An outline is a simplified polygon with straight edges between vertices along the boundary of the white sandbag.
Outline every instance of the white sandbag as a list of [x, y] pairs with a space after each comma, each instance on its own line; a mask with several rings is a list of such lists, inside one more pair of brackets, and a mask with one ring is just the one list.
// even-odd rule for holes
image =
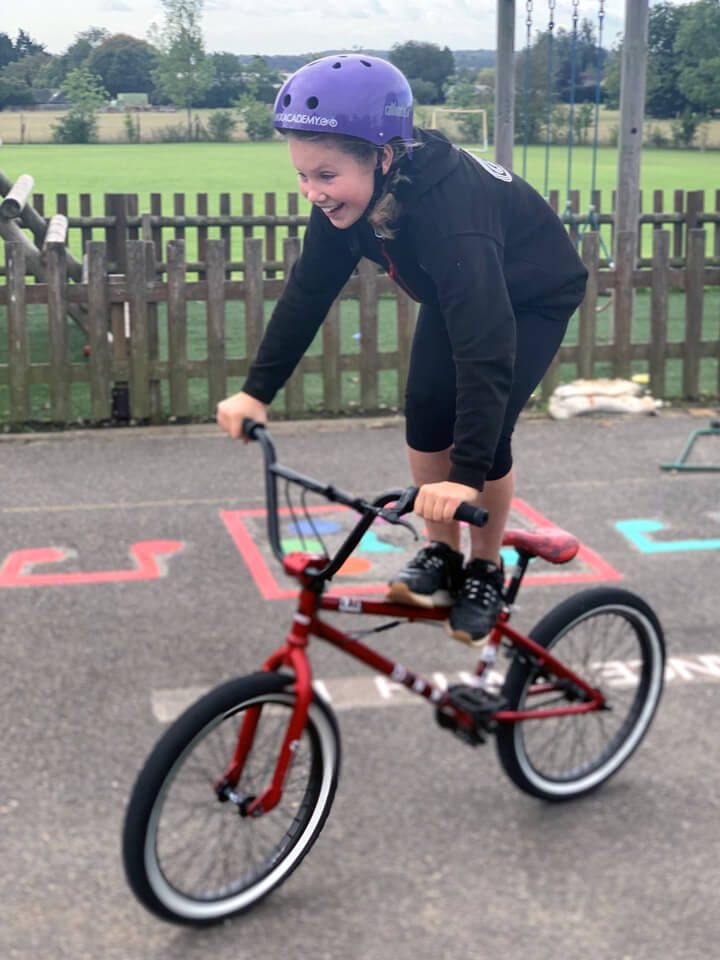
[[551, 396], [548, 409], [550, 416], [559, 420], [590, 413], [654, 414], [662, 402], [645, 393], [642, 385], [628, 380], [616, 379], [600, 379], [596, 380], [579, 380], [558, 387]]

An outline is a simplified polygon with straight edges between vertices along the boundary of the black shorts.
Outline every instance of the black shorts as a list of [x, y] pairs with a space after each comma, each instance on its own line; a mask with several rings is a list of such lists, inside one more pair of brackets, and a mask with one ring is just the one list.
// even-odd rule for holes
[[[437, 308], [423, 304], [420, 309], [412, 347], [405, 402], [406, 432], [407, 443], [412, 449], [423, 452], [438, 452], [452, 447], [456, 413], [456, 371], [451, 347], [444, 319]], [[508, 473], [512, 465], [511, 437], [518, 417], [536, 387], [541, 381], [561, 344], [567, 328], [569, 317], [532, 313], [517, 313], [516, 318], [516, 353], [511, 390], [493, 463], [487, 475], [488, 480], [499, 479]]]

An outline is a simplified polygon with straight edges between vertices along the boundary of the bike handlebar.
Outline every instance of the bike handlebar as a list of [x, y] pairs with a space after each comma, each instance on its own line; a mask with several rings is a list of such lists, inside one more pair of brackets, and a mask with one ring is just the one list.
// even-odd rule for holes
[[[281, 563], [284, 557], [280, 533], [278, 516], [277, 477], [282, 478], [299, 485], [305, 489], [323, 496], [329, 501], [339, 503], [354, 510], [362, 516], [332, 559], [317, 575], [323, 579], [330, 579], [339, 569], [352, 552], [377, 517], [381, 517], [391, 523], [402, 523], [402, 517], [412, 512], [418, 491], [418, 487], [410, 487], [403, 490], [390, 490], [369, 501], [344, 492], [333, 485], [325, 484], [278, 464], [274, 445], [264, 425], [251, 419], [244, 419], [242, 426], [242, 436], [247, 441], [254, 440], [259, 442], [263, 451], [267, 508], [268, 536], [273, 553]], [[486, 510], [468, 503], [461, 503], [455, 511], [454, 519], [477, 526], [483, 526], [489, 517]]]

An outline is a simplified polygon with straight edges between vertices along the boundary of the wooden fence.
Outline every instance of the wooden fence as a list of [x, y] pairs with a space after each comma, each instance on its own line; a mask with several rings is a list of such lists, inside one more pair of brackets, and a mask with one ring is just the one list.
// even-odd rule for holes
[[[0, 318], [7, 316], [7, 362], [0, 356], [0, 420], [15, 426], [38, 420], [61, 424], [80, 418], [97, 423], [127, 417], [140, 423], [213, 416], [217, 401], [239, 385], [258, 346], [270, 303], [277, 298], [300, 247], [299, 232], [307, 219], [297, 215], [245, 214], [237, 224], [230, 213], [202, 218], [133, 214], [130, 200], [111, 200], [101, 223], [69, 217], [70, 229], [91, 232], [83, 234], [84, 272], [79, 283], [68, 279], [68, 247], [52, 239], [43, 250], [45, 282], [31, 282], [26, 273], [26, 248], [21, 242], [5, 243], [5, 284], [0, 287]], [[720, 212], [705, 213], [700, 197], [688, 194], [683, 211], [643, 214], [652, 230], [651, 255], [638, 258], [632, 234], [616, 237], [616, 265], [608, 264], [598, 232], [582, 232], [579, 249], [591, 275], [572, 339], [563, 346], [541, 388], [545, 397], [556, 387], [563, 363], [563, 377], [628, 376], [640, 367], [648, 372], [651, 393], [666, 396], [668, 361], [681, 365], [681, 396], [720, 395], [720, 331], [714, 318], [705, 316], [705, 302], [713, 302], [716, 314], [720, 281]], [[284, 389], [279, 408], [291, 418], [313, 410], [334, 414], [355, 410], [371, 412], [401, 407], [416, 305], [370, 262], [363, 261], [333, 306], [314, 346]], [[87, 354], [72, 352], [68, 312], [73, 306], [86, 316]], [[649, 290], [649, 330], [639, 337], [633, 311], [634, 291]], [[682, 297], [682, 335], [670, 336], [672, 291]], [[33, 342], [39, 324], [47, 342], [46, 356], [39, 359]], [[202, 325], [203, 356], [195, 356], [188, 343]], [[234, 258], [232, 229], [244, 231], [240, 258]], [[196, 257], [187, 259], [189, 230], [197, 231]], [[40, 413], [33, 397], [40, 387], [48, 397]], [[282, 260], [277, 255], [280, 229], [291, 235], [282, 239]], [[92, 237], [98, 228], [106, 233], [103, 241]], [[355, 331], [348, 341], [348, 321]], [[713, 371], [707, 386], [708, 363]], [[600, 212], [600, 224], [610, 223]], [[216, 227], [220, 237], [208, 235]]]

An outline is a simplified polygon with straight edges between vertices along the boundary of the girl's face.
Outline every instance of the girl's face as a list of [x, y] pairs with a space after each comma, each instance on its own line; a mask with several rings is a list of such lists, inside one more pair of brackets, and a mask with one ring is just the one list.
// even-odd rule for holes
[[[331, 140], [308, 141], [290, 136], [288, 141], [291, 159], [298, 173], [300, 189], [304, 197], [321, 210], [337, 228], [346, 229], [359, 220], [370, 202], [374, 189], [374, 161], [364, 161], [333, 146]], [[382, 162], [383, 173], [387, 173], [392, 159], [392, 149], [388, 146], [383, 148]]]

